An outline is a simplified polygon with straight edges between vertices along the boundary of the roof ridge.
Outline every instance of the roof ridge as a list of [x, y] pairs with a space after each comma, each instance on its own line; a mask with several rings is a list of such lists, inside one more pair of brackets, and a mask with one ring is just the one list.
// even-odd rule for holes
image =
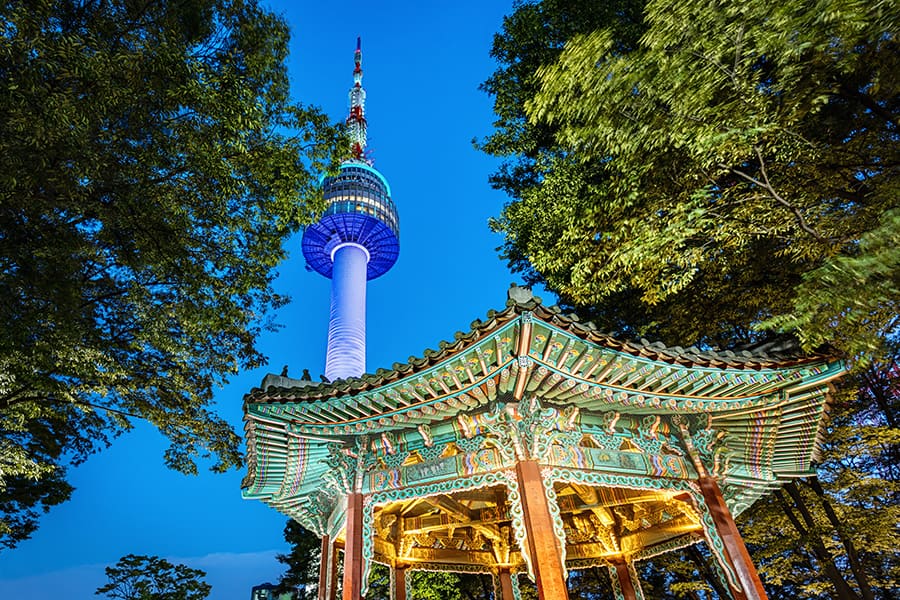
[[512, 283], [508, 289], [505, 308], [501, 310], [488, 310], [485, 319], [472, 320], [469, 331], [455, 331], [451, 340], [440, 340], [438, 349], [426, 348], [419, 357], [412, 355], [404, 363], [394, 362], [390, 368], [380, 368], [357, 377], [325, 382], [309, 382], [267, 374], [259, 386], [248, 392], [247, 398], [265, 393], [283, 394], [288, 391], [305, 388], [301, 395], [312, 400], [377, 387], [426, 369], [465, 349], [469, 342], [477, 341], [485, 334], [526, 313], [531, 313], [541, 320], [587, 341], [613, 350], [652, 360], [687, 366], [722, 368], [755, 369], [778, 367], [785, 368], [801, 364], [837, 358], [824, 352], [811, 354], [758, 351], [743, 348], [706, 350], [696, 347], [668, 346], [662, 341], [650, 341], [645, 338], [633, 339], [622, 338], [600, 330], [592, 321], [582, 321], [576, 312], [566, 312], [558, 305], [544, 305], [542, 299], [534, 294], [531, 288]]

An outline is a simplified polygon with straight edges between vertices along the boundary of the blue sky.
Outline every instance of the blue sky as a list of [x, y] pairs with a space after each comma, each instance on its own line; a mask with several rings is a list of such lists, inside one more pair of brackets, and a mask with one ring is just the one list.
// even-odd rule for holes
[[[295, 99], [322, 107], [336, 120], [346, 116], [356, 37], [361, 35], [370, 147], [376, 166], [389, 181], [401, 218], [401, 255], [393, 270], [368, 285], [368, 370], [392, 366], [437, 345], [493, 308], [503, 308], [509, 283], [516, 280], [494, 250], [503, 241], [487, 229], [487, 218], [498, 214], [507, 198], [489, 187], [486, 179], [498, 163], [472, 148], [471, 140], [491, 132], [491, 99], [476, 88], [496, 67], [488, 54], [492, 38], [511, 9], [511, 0], [441, 2], [268, 2], [293, 28], [289, 70]], [[0, 598], [48, 599], [93, 597], [93, 590], [106, 581], [102, 569], [128, 553], [158, 555], [207, 571], [213, 600], [247, 600], [251, 585], [276, 579], [281, 570], [273, 555], [286, 550], [282, 535], [285, 518], [262, 503], [242, 500], [239, 486], [243, 472], [187, 477], [166, 470], [161, 463], [165, 441], [152, 429], [139, 426], [73, 472], [74, 499], [47, 514], [35, 536], [15, 550], [0, 553]], [[284, 328], [261, 339], [261, 348], [270, 358], [269, 368], [243, 373], [217, 394], [219, 412], [240, 428], [242, 397], [269, 371], [277, 373], [285, 363], [296, 376], [306, 367], [315, 375], [323, 371], [330, 281], [305, 269], [298, 238], [290, 243], [290, 259], [281, 267], [277, 287], [294, 298], [277, 316]]]

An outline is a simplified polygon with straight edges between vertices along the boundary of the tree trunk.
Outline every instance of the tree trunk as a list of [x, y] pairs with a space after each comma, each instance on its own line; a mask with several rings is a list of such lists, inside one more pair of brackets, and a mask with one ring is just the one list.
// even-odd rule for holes
[[[869, 400], [873, 401], [883, 416], [888, 427], [895, 430], [899, 427], [895, 410], [899, 408], [897, 400], [900, 389], [900, 385], [897, 381], [900, 376], [900, 367], [895, 359], [887, 363], [877, 363], [869, 367], [862, 375], [864, 389], [859, 392], [859, 400]], [[900, 444], [891, 444], [885, 450], [886, 457], [885, 468], [889, 470], [891, 479], [897, 480], [897, 468], [900, 463]]]
[[724, 582], [720, 580], [715, 570], [711, 568], [710, 564], [702, 554], [696, 545], [691, 545], [686, 550], [689, 557], [697, 566], [699, 572], [714, 590], [718, 597], [724, 600], [728, 600], [732, 597], [725, 586]]
[[828, 498], [816, 476], [806, 479], [806, 484], [812, 489], [819, 499], [832, 526], [836, 531], [847, 554], [851, 570], [864, 600], [874, 600], [874, 596], [864, 569], [854, 545], [834, 511]]
[[[834, 586], [836, 595], [839, 600], [860, 600], [859, 596], [851, 589], [835, 564], [833, 558], [830, 553], [815, 533], [811, 533], [807, 527], [814, 527], [814, 523], [807, 521], [807, 526], [803, 525], [794, 513], [779, 489], [775, 493], [786, 515], [803, 540], [807, 542], [816, 558], [822, 566], [823, 571]], [[803, 516], [805, 507], [800, 511]], [[802, 506], [802, 497], [800, 501]]]

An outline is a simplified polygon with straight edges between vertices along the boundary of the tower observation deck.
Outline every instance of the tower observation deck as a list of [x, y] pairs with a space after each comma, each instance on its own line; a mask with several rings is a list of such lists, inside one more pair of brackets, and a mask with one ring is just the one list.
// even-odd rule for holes
[[306, 229], [302, 241], [302, 251], [309, 267], [332, 280], [330, 314], [325, 373], [329, 380], [361, 376], [365, 371], [365, 313], [367, 280], [379, 277], [393, 266], [399, 256], [399, 219], [387, 181], [365, 157], [366, 142], [365, 91], [362, 86], [361, 46], [358, 38], [355, 54], [354, 83], [349, 93], [350, 111], [347, 121], [352, 157], [343, 163], [338, 174], [325, 179], [323, 186], [326, 209], [321, 219]]

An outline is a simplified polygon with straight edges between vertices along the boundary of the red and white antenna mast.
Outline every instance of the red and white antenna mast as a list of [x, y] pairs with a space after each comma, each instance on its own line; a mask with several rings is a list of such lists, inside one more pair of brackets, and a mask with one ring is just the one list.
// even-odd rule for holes
[[364, 156], [366, 148], [367, 134], [367, 128], [365, 116], [365, 101], [366, 93], [362, 86], [362, 78], [363, 72], [361, 66], [362, 57], [361, 50], [361, 38], [358, 37], [356, 50], [354, 56], [355, 67], [353, 73], [354, 83], [349, 93], [350, 107], [350, 112], [346, 122], [347, 123], [351, 146], [351, 151], [354, 159], [367, 162]]

